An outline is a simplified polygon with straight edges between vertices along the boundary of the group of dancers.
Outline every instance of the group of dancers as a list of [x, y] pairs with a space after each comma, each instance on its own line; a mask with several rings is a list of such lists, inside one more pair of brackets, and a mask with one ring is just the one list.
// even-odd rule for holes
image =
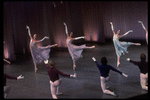
[[[35, 74], [38, 69], [37, 67], [37, 63], [42, 63], [40, 62], [44, 61], [46, 67], [50, 80], [50, 86], [52, 97], [53, 99], [57, 99], [57, 95], [63, 94], [59, 92], [59, 87], [61, 83], [61, 78], [60, 80], [59, 75], [66, 76], [64, 77], [76, 78], [76, 73], [70, 75], [62, 72], [55, 68], [55, 61], [51, 60], [47, 60], [49, 59], [50, 48], [53, 47], [57, 46], [57, 44], [50, 45], [43, 47], [44, 46], [37, 47], [37, 43], [41, 42], [46, 39], [49, 39], [49, 37], [45, 36], [44, 38], [40, 40], [36, 40], [36, 34], [32, 35], [34, 36], [32, 37], [29, 26], [26, 26], [30, 39], [30, 49], [33, 60], [35, 72]], [[68, 31], [66, 23], [63, 23], [65, 27], [65, 31], [67, 36], [66, 43], [69, 53], [71, 56], [73, 63], [73, 70], [75, 71], [76, 66], [76, 62], [80, 57], [81, 59], [82, 55], [83, 49], [92, 49], [96, 47], [94, 46], [86, 46], [85, 44], [78, 46], [77, 46], [71, 43], [73, 42], [71, 41], [81, 39], [86, 37], [84, 36], [73, 38], [72, 39], [73, 32], [71, 32], [69, 36]], [[129, 77], [126, 74], [118, 70], [110, 65], [107, 65], [107, 59], [106, 57], [102, 57], [101, 60], [101, 65], [98, 64], [95, 57], [92, 57], [93, 61], [95, 62], [97, 66], [100, 71], [101, 88], [102, 88], [103, 93], [108, 94], [115, 96], [118, 96], [113, 92], [112, 92], [106, 88], [106, 83], [110, 78], [109, 71], [112, 70], [126, 77]], [[130, 32], [134, 32], [131, 30], [122, 35], [119, 35], [121, 30], [118, 30], [116, 34], [114, 30], [113, 24], [114, 23], [110, 22], [112, 31], [113, 31], [113, 41], [116, 52], [117, 58], [117, 67], [119, 67], [120, 63], [120, 57], [122, 53], [124, 53], [122, 54], [128, 53], [127, 48], [131, 45], [141, 45], [140, 43], [136, 43], [128, 42], [122, 41], [124, 42], [119, 41], [120, 38], [126, 35]], [[148, 78], [148, 62], [146, 62], [146, 55], [142, 53], [140, 57], [142, 61], [138, 62], [134, 61], [129, 58], [126, 60], [138, 66], [141, 72], [140, 77], [141, 81], [141, 85], [142, 89], [148, 90], [147, 82], [146, 81]], [[15, 79], [22, 79], [25, 77], [23, 76], [18, 76], [18, 78], [9, 75], [5, 75], [5, 83], [4, 87], [7, 87], [6, 86], [6, 78]], [[148, 45], [148, 31], [145, 27], [141, 21], [138, 21], [146, 32], [146, 41]], [[9, 89], [6, 89], [4, 88], [4, 97], [6, 97], [8, 93]]]

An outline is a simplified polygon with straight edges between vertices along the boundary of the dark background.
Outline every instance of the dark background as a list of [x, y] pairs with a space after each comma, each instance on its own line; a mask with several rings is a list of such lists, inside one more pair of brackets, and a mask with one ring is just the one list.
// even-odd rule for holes
[[[148, 28], [148, 1], [111, 1], [107, 2], [101, 1], [56, 1], [43, 1], [38, 2], [32, 1], [33, 2], [25, 1], [7, 2], [3, 2], [3, 31], [3, 41], [5, 41], [4, 46], [3, 44], [4, 50], [4, 58], [12, 60], [15, 60], [17, 54], [23, 53], [23, 48], [26, 53], [30, 52], [29, 45], [30, 40], [26, 27], [27, 24], [30, 28], [32, 36], [37, 33], [37, 39], [41, 39], [45, 36], [51, 37], [47, 40], [44, 40], [41, 45], [45, 45], [58, 43], [58, 47], [66, 47], [66, 39], [65, 28], [63, 22], [67, 23], [69, 34], [72, 30], [73, 34], [74, 32], [73, 37], [86, 36], [85, 40], [89, 42], [106, 43], [110, 38], [111, 42], [113, 34], [110, 27], [110, 21], [113, 21], [115, 31], [121, 28], [121, 34], [123, 34], [129, 30], [133, 30], [133, 33], [128, 34], [127, 36], [123, 37], [123, 39], [131, 41], [131, 42], [136, 40], [145, 41], [145, 32], [142, 27], [138, 22], [139, 20], [142, 21], [146, 28]], [[54, 6], [55, 3], [55, 8]]]

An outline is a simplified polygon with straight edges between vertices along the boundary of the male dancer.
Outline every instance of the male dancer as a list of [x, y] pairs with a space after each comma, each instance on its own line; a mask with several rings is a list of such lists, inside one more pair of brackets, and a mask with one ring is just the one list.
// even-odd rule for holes
[[107, 65], [107, 61], [106, 57], [102, 57], [101, 59], [101, 63], [103, 64], [99, 65], [95, 58], [96, 57], [92, 57], [93, 61], [95, 62], [97, 66], [100, 71], [101, 76], [100, 74], [101, 86], [102, 90], [104, 94], [109, 94], [113, 96], [118, 96], [113, 92], [112, 92], [106, 88], [106, 81], [107, 83], [110, 79], [110, 78], [109, 75], [110, 77], [109, 72], [110, 70], [114, 71], [124, 76], [124, 77], [128, 77], [129, 76], [125, 74], [118, 70], [114, 68], [110, 65]]
[[148, 62], [146, 62], [146, 55], [143, 53], [141, 53], [140, 57], [141, 61], [134, 61], [129, 58], [127, 58], [127, 62], [128, 61], [139, 67], [140, 71], [140, 81], [142, 89], [147, 90], [148, 90], [148, 86], [145, 86], [149, 84], [147, 84], [148, 78]]
[[65, 77], [72, 77], [76, 78], [76, 74], [72, 75], [66, 74], [62, 72], [55, 68], [55, 62], [53, 60], [47, 61], [49, 60], [45, 60], [44, 62], [49, 76], [50, 80], [50, 86], [52, 97], [53, 99], [57, 99], [57, 96], [55, 95], [60, 95], [63, 93], [59, 93], [59, 87], [61, 83], [61, 78], [60, 80], [59, 75], [61, 75]]
[[10, 86], [6, 86], [6, 82], [7, 80], [5, 79], [13, 79], [17, 80], [24, 79], [24, 76], [21, 75], [17, 77], [12, 76], [4, 73], [3, 80], [3, 86], [4, 94], [4, 98], [6, 98], [7, 97], [10, 90]]

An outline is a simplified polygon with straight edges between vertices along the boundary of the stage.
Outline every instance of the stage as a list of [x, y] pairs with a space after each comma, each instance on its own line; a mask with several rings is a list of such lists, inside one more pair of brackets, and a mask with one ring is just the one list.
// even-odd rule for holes
[[[61, 80], [62, 78], [62, 83], [60, 87], [60, 91], [64, 94], [59, 96], [58, 95], [58, 99], [123, 99], [132, 98], [136, 96], [139, 96], [139, 98], [144, 97], [142, 98], [147, 98], [148, 91], [142, 90], [140, 84], [140, 72], [137, 66], [134, 65], [125, 60], [129, 58], [133, 60], [138, 61], [140, 60], [140, 55], [141, 53], [145, 53], [147, 57], [147, 62], [148, 60], [148, 46], [145, 44], [140, 46], [136, 46], [132, 45], [128, 48], [129, 53], [122, 56], [121, 57], [121, 62], [119, 70], [123, 72], [128, 75], [128, 78], [125, 77], [115, 72], [111, 71], [110, 72], [111, 77], [109, 83], [108, 81], [109, 90], [114, 91], [118, 96], [119, 97], [110, 96], [112, 95], [103, 94], [100, 85], [100, 73], [94, 62], [91, 58], [94, 56], [97, 60], [100, 65], [100, 61], [101, 57], [105, 56], [107, 59], [109, 64], [116, 68], [116, 62], [117, 60], [115, 51], [114, 47], [112, 43], [108, 43], [110, 44], [95, 44], [96, 48], [94, 49], [87, 49], [82, 52], [83, 58], [79, 59], [76, 63], [76, 68], [77, 78], [69, 78], [60, 76]], [[11, 64], [4, 63], [3, 68], [4, 66], [4, 72], [10, 75], [16, 76], [23, 75], [25, 79], [16, 81], [16, 80], [7, 79], [7, 81], [6, 85], [10, 85], [11, 89], [7, 98], [10, 99], [52, 99], [52, 97], [50, 91], [49, 77], [47, 74], [46, 68], [43, 62], [37, 65], [38, 68], [37, 73], [34, 73], [34, 66], [32, 60], [31, 53], [23, 55], [24, 54], [18, 55], [17, 56], [17, 60]], [[56, 68], [63, 72], [67, 74], [73, 74], [72, 61], [71, 57], [67, 49], [61, 49], [54, 51], [56, 49], [51, 49], [50, 55], [50, 59], [54, 60], [56, 63]], [[91, 45], [93, 44], [88, 44]], [[140, 96], [143, 95], [145, 96]]]

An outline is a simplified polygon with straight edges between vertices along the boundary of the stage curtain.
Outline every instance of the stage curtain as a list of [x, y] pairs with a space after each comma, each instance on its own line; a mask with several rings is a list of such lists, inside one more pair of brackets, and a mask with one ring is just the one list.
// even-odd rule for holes
[[32, 36], [37, 33], [37, 40], [41, 39], [45, 36], [49, 36], [49, 40], [45, 40], [39, 44], [45, 46], [50, 44], [51, 45], [57, 43], [59, 47], [66, 47], [66, 39], [65, 28], [63, 24], [65, 22], [68, 27], [68, 32], [74, 32], [73, 37], [86, 36], [86, 41], [97, 42], [101, 42], [105, 43], [107, 38], [112, 39], [112, 32], [110, 26], [110, 21], [112, 21], [114, 25], [115, 31], [121, 28], [121, 34], [122, 34], [131, 29], [133, 32], [122, 38], [131, 40], [136, 39], [140, 39], [145, 40], [145, 32], [137, 20], [141, 20], [144, 24], [147, 29], [148, 27], [148, 2], [144, 1], [112, 1], [108, 2], [102, 1], [79, 1], [81, 2], [75, 1], [39, 1], [41, 2], [35, 1], [24, 1], [10, 2], [8, 1], [3, 3], [4, 7], [3, 12], [3, 18], [4, 30], [3, 32], [4, 36], [3, 41], [5, 41], [4, 46], [4, 58], [15, 59], [15, 55], [22, 53], [30, 52], [29, 46], [30, 40], [26, 27], [27, 24], [30, 28]]

